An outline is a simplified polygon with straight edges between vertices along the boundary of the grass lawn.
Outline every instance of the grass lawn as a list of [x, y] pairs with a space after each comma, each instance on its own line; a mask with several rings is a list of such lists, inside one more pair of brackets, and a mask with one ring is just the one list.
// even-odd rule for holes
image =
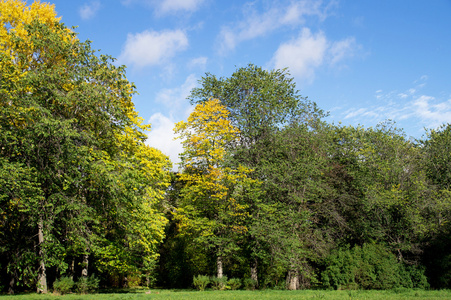
[[420, 290], [398, 289], [400, 290], [374, 291], [332, 291], [312, 290], [290, 291], [267, 290], [257, 291], [204, 291], [204, 292], [185, 290], [141, 290], [125, 293], [104, 293], [84, 295], [72, 294], [62, 296], [51, 294], [43, 295], [33, 294], [5, 296], [0, 296], [0, 300], [31, 300], [33, 299], [42, 300], [46, 299], [51, 300], [62, 299], [66, 300], [87, 299], [99, 300], [120, 299], [185, 299], [189, 300], [228, 299], [235, 299], [240, 300], [255, 299], [259, 300], [270, 299], [342, 299], [350, 300], [365, 299], [378, 299], [382, 300], [399, 299], [451, 299], [451, 290], [426, 291]]

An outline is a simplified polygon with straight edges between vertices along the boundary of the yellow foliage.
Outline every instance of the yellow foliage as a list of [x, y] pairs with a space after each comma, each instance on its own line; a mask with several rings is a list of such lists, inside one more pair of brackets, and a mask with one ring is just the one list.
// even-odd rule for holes
[[[35, 1], [28, 7], [26, 2], [21, 0], [0, 0], [0, 22], [2, 25], [0, 28], [0, 53], [12, 57], [14, 62], [22, 61], [22, 65], [16, 66], [24, 73], [33, 63], [36, 59], [33, 55], [34, 49], [25, 27], [35, 21], [46, 25], [52, 30], [56, 32], [57, 24], [61, 18], [57, 16], [54, 6], [47, 3], [42, 3], [39, 1]], [[69, 41], [75, 38], [68, 29], [63, 32], [58, 31], [61, 35], [62, 41]], [[13, 47], [14, 40], [13, 37], [20, 38], [23, 42], [18, 46]], [[23, 55], [28, 58], [25, 61], [17, 60], [19, 54]]]
[[231, 144], [237, 140], [239, 131], [231, 122], [229, 118], [229, 112], [226, 107], [222, 105], [218, 99], [211, 99], [205, 103], [197, 105], [187, 120], [177, 123], [174, 130], [182, 141], [184, 148], [182, 155], [182, 165], [186, 169], [179, 177], [185, 184], [182, 194], [185, 202], [175, 215], [179, 223], [179, 231], [184, 232], [197, 232], [201, 238], [205, 238], [220, 234], [220, 232], [246, 233], [247, 229], [244, 225], [246, 220], [249, 216], [247, 212], [248, 206], [239, 202], [235, 196], [241, 197], [239, 191], [242, 186], [252, 184], [253, 180], [247, 176], [252, 171], [241, 165], [235, 169], [226, 166], [227, 152]]
[[222, 105], [218, 99], [212, 99], [202, 104], [198, 104], [195, 109], [188, 118], [187, 122], [183, 121], [177, 123], [174, 130], [179, 136], [185, 149], [184, 156], [184, 164], [199, 167], [199, 165], [220, 165], [225, 158], [226, 151], [225, 146], [236, 139], [239, 130], [233, 126], [231, 122], [228, 118], [230, 112]]
[[[62, 25], [53, 5], [35, 0], [30, 6], [23, 0], [0, 0], [0, 101], [0, 108], [4, 114], [4, 119], [16, 128], [30, 126], [35, 120], [32, 116], [40, 112], [36, 105], [28, 106], [19, 101], [26, 98], [21, 96], [27, 94], [39, 100], [39, 89], [33, 90], [48, 73], [42, 74], [43, 69], [52, 71], [51, 77], [59, 78], [54, 89], [59, 97], [49, 97], [46, 103], [51, 102], [50, 109], [57, 108], [58, 114], [78, 122], [83, 131], [92, 134], [92, 139], [102, 141], [85, 148], [86, 160], [91, 162], [92, 174], [90, 184], [102, 186], [111, 179], [111, 189], [115, 190], [112, 197], [122, 197], [131, 203], [127, 206], [124, 202], [124, 213], [128, 208], [127, 217], [127, 242], [129, 246], [145, 256], [145, 260], [153, 260], [158, 256], [157, 245], [164, 239], [164, 230], [167, 220], [160, 206], [170, 182], [170, 172], [171, 164], [168, 157], [158, 150], [145, 145], [146, 136], [145, 131], [151, 129], [137, 113], [132, 98], [136, 88], [126, 80], [123, 68], [114, 66], [108, 58], [95, 56], [87, 43], [80, 43], [74, 33]], [[125, 263], [117, 260], [120, 249], [106, 247], [102, 251], [105, 263], [126, 267]], [[123, 174], [133, 174], [132, 180]], [[103, 126], [112, 131], [99, 130]], [[86, 67], [85, 62], [85, 56], [90, 66]], [[105, 119], [96, 116], [106, 114]], [[64, 183], [63, 190], [70, 186]], [[73, 78], [80, 75], [80, 81]], [[102, 175], [97, 178], [97, 171]]]

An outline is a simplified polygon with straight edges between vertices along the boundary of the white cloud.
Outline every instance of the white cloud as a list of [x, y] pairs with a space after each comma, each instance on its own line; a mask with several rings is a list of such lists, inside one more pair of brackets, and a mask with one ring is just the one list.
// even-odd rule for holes
[[121, 3], [127, 6], [133, 3], [143, 4], [146, 6], [154, 8], [158, 13], [163, 14], [167, 14], [181, 12], [193, 12], [199, 9], [199, 8], [206, 0], [122, 0]]
[[166, 62], [178, 52], [185, 50], [188, 46], [188, 39], [185, 33], [181, 30], [152, 31], [147, 31], [128, 35], [122, 52], [119, 57], [119, 62], [130, 63], [139, 68], [147, 66], [158, 65]]
[[204, 1], [205, 0], [166, 0], [162, 1], [158, 1], [160, 2], [159, 7], [160, 12], [164, 13], [168, 13], [182, 11], [196, 11], [199, 7]]
[[196, 75], [192, 74], [187, 77], [185, 81], [181, 86], [171, 89], [164, 89], [159, 92], [156, 97], [156, 101], [162, 103], [171, 109], [171, 111], [178, 112], [182, 109], [180, 108], [183, 107], [189, 102], [186, 99], [189, 95], [191, 91], [197, 84], [197, 80]]
[[305, 23], [305, 16], [316, 16], [321, 20], [325, 19], [327, 9], [322, 7], [322, 2], [317, 0], [304, 0], [296, 2], [291, 1], [289, 5], [284, 5], [279, 2], [264, 12], [260, 13], [256, 12], [252, 3], [246, 4], [243, 10], [244, 17], [242, 21], [236, 22], [236, 25], [223, 27], [218, 38], [219, 44], [219, 53], [226, 54], [233, 49], [241, 42], [263, 36], [284, 26], [291, 26]]
[[83, 20], [87, 20], [93, 18], [101, 7], [101, 5], [99, 1], [92, 1], [92, 2], [88, 4], [89, 3], [84, 4], [79, 10], [79, 14], [80, 16]]
[[345, 116], [344, 119], [354, 118], [355, 117], [360, 116], [366, 113], [368, 111], [364, 108], [359, 108], [361, 109], [352, 109], [347, 111]]
[[290, 41], [281, 44], [276, 51], [270, 63], [275, 68], [280, 69], [288, 67], [291, 74], [301, 80], [305, 80], [309, 82], [313, 81], [316, 69], [322, 65], [336, 66], [347, 58], [352, 57], [360, 47], [356, 42], [354, 37], [349, 37], [345, 39], [337, 41], [329, 41], [323, 32], [319, 32], [314, 35], [309, 28], [303, 28], [298, 37]]
[[160, 113], [156, 113], [151, 116], [149, 121], [152, 125], [152, 130], [148, 134], [148, 139], [145, 143], [150, 146], [158, 149], [165, 154], [169, 156], [173, 164], [173, 171], [177, 170], [178, 166], [177, 165], [180, 161], [179, 157], [179, 153], [183, 152], [183, 147], [179, 140], [174, 140], [175, 136], [173, 129], [175, 127], [175, 123], [169, 118]]
[[332, 43], [332, 44], [329, 50], [330, 56], [330, 62], [333, 66], [334, 65], [340, 62], [344, 59], [353, 56], [355, 52], [359, 47], [356, 42], [354, 37], [350, 37], [343, 40], [336, 42]]
[[421, 92], [421, 88], [425, 86], [425, 82], [418, 82], [427, 80], [427, 76], [423, 76], [418, 80], [414, 81], [415, 86], [407, 89], [403, 92], [394, 91], [386, 92], [385, 93], [381, 90], [376, 91], [377, 104], [366, 107], [357, 107], [346, 110], [342, 113], [343, 119], [359, 123], [362, 122], [366, 124], [374, 123], [378, 123], [384, 120], [389, 119], [399, 122], [405, 122], [411, 124], [407, 127], [416, 128], [417, 132], [413, 134], [424, 133], [423, 128], [436, 128], [445, 123], [451, 123], [451, 98], [438, 98]]
[[433, 96], [422, 95], [413, 102], [413, 107], [415, 116], [419, 117], [424, 123], [426, 127], [431, 128], [436, 128], [444, 123], [451, 123], [451, 98], [446, 101], [435, 103], [430, 102], [437, 102]]
[[320, 20], [324, 20], [327, 16], [327, 7], [322, 9], [322, 1], [315, 1], [307, 0], [305, 1], [293, 2], [288, 6], [280, 20], [282, 24], [294, 24], [304, 22], [304, 17], [313, 15], [317, 16]]
[[288, 67], [292, 75], [302, 79], [308, 79], [313, 80], [314, 73], [314, 69], [323, 63], [324, 56], [328, 47], [328, 43], [324, 34], [320, 32], [313, 36], [311, 32], [308, 28], [304, 28], [298, 38], [283, 44], [279, 46], [273, 57], [272, 62], [275, 68], [279, 69]]
[[191, 68], [195, 68], [197, 67], [203, 69], [205, 68], [207, 63], [208, 59], [207, 57], [198, 57], [193, 59], [188, 62], [188, 66]]

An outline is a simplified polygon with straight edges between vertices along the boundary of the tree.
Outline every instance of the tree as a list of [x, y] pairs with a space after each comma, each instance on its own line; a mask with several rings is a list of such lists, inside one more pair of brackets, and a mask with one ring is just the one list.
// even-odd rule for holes
[[[230, 111], [230, 119], [233, 125], [240, 130], [239, 143], [243, 151], [267, 137], [271, 132], [288, 124], [295, 122], [301, 123], [306, 120], [310, 120], [323, 116], [323, 112], [317, 108], [315, 103], [310, 101], [306, 98], [300, 96], [293, 79], [287, 69], [268, 71], [252, 64], [245, 67], [239, 68], [228, 78], [218, 78], [209, 72], [199, 81], [201, 87], [193, 89], [188, 99], [194, 104], [206, 102], [211, 98], [219, 99], [224, 106]], [[243, 160], [250, 158], [246, 156]]]
[[[261, 213], [264, 205], [273, 205], [268, 195], [274, 195], [274, 185], [268, 184], [269, 178], [274, 178], [278, 166], [272, 155], [276, 152], [284, 151], [273, 147], [281, 147], [283, 143], [273, 142], [280, 138], [286, 128], [298, 124], [306, 124], [307, 128], [314, 125], [324, 114], [314, 103], [300, 96], [293, 79], [286, 69], [268, 71], [254, 65], [250, 64], [248, 66], [237, 69], [229, 78], [219, 78], [209, 73], [199, 81], [201, 87], [193, 89], [189, 98], [192, 103], [205, 103], [210, 98], [217, 98], [230, 112], [230, 119], [232, 123], [239, 131], [236, 140], [228, 145], [227, 150], [230, 157], [230, 164], [237, 166], [242, 165], [254, 171], [249, 176], [255, 180], [264, 182], [261, 191], [252, 196], [246, 196], [248, 209], [253, 226], [262, 226], [258, 218], [265, 218], [265, 214]], [[262, 229], [250, 230], [245, 239], [249, 243], [245, 247], [248, 251], [251, 275], [256, 281], [258, 260], [264, 262], [267, 257], [262, 247], [265, 243], [257, 240], [257, 236], [251, 232], [266, 231]], [[266, 220], [268, 226], [272, 226], [274, 222], [279, 222], [285, 217], [279, 214], [276, 219]]]
[[420, 162], [424, 169], [428, 183], [429, 192], [428, 195], [428, 203], [422, 208], [423, 214], [423, 218], [429, 226], [426, 227], [424, 237], [426, 245], [423, 260], [427, 268], [428, 275], [431, 285], [436, 288], [447, 288], [451, 287], [450, 260], [451, 256], [449, 250], [451, 243], [451, 228], [450, 224], [451, 216], [451, 124], [445, 124], [434, 130], [428, 130], [426, 133], [426, 138], [420, 142], [422, 157]]
[[424, 162], [426, 165], [427, 175], [431, 182], [440, 189], [445, 189], [449, 190], [451, 186], [451, 124], [441, 125], [437, 130], [429, 130], [427, 133], [427, 139], [421, 142], [424, 148], [425, 158]]
[[[5, 183], [0, 199], [0, 207], [2, 215], [13, 215], [13, 218], [2, 219], [2, 224], [9, 224], [10, 228], [28, 228], [21, 239], [17, 230], [2, 230], [6, 243], [1, 245], [2, 257], [14, 258], [2, 262], [2, 273], [11, 278], [11, 290], [16, 285], [36, 286], [41, 293], [47, 290], [47, 271], [50, 267], [58, 274], [73, 271], [74, 261], [80, 261], [82, 270], [81, 276], [87, 276], [89, 258], [95, 258], [95, 266], [107, 265], [119, 257], [123, 272], [149, 272], [157, 257], [156, 245], [162, 240], [166, 219], [162, 213], [163, 194], [169, 183], [170, 161], [161, 152], [144, 144], [146, 137], [144, 133], [148, 128], [137, 115], [132, 100], [135, 87], [126, 80], [124, 67], [115, 67], [110, 57], [96, 54], [87, 42], [80, 42], [74, 33], [59, 22], [52, 6], [36, 2], [27, 7], [23, 1], [0, 1], [0, 16], [4, 24], [1, 28], [0, 63], [0, 127], [1, 180]], [[17, 170], [9, 180], [5, 174], [13, 168]], [[7, 186], [15, 187], [9, 193]], [[22, 272], [25, 265], [29, 271]]]
[[182, 121], [176, 124], [175, 130], [181, 140], [185, 151], [181, 154], [183, 171], [180, 175], [180, 180], [186, 183], [181, 191], [181, 202], [177, 209], [177, 217], [180, 223], [182, 232], [193, 234], [197, 243], [201, 243], [216, 252], [217, 278], [223, 277], [223, 259], [237, 248], [235, 241], [237, 235], [244, 233], [247, 229], [244, 225], [244, 221], [247, 217], [245, 205], [240, 201], [245, 190], [251, 188], [253, 181], [249, 179], [248, 174], [250, 170], [242, 166], [232, 168], [228, 166], [228, 159], [227, 146], [235, 141], [239, 131], [233, 126], [228, 118], [229, 112], [216, 98], [197, 105], [187, 122]]
[[334, 231], [337, 242], [336, 247], [342, 250], [354, 246], [361, 246], [365, 243], [375, 243], [397, 256], [398, 262], [404, 266], [411, 278], [425, 278], [422, 263], [426, 264], [434, 274], [438, 274], [438, 265], [443, 265], [444, 259], [438, 264], [429, 257], [439, 257], [443, 253], [439, 244], [443, 245], [447, 243], [440, 232], [447, 227], [438, 225], [449, 216], [449, 197], [446, 192], [438, 192], [428, 179], [426, 166], [429, 162], [423, 145], [405, 139], [403, 132], [395, 127], [392, 122], [384, 122], [373, 128], [338, 126], [333, 129], [332, 146], [328, 155], [330, 159], [330, 170], [327, 174], [327, 181], [332, 191], [329, 203], [337, 203], [332, 207], [339, 217], [340, 222]]
[[286, 284], [289, 289], [307, 288], [315, 281], [315, 273], [309, 265], [323, 256], [327, 249], [327, 242], [319, 225], [318, 206], [321, 206], [327, 192], [324, 177], [327, 166], [326, 148], [324, 146], [326, 139], [319, 122], [312, 131], [308, 124], [294, 124], [285, 127], [273, 135], [267, 151], [261, 154], [264, 163], [259, 171], [267, 176], [262, 182], [262, 188], [266, 191], [264, 200], [256, 206], [254, 214], [259, 217], [254, 218], [250, 231], [254, 235], [261, 245], [266, 245], [268, 257], [263, 261], [270, 261], [268, 275], [271, 281], [280, 281], [286, 275]]
[[357, 239], [350, 240], [351, 244], [355, 243], [361, 246], [364, 242], [375, 241], [386, 243], [402, 257], [402, 252], [409, 252], [416, 234], [421, 225], [417, 224], [421, 219], [419, 209], [422, 205], [424, 185], [424, 175], [419, 168], [418, 163], [419, 153], [414, 144], [404, 138], [403, 132], [399, 130], [390, 122], [384, 122], [373, 128], [336, 127], [333, 139], [334, 143], [330, 153], [334, 171], [341, 170], [341, 183], [339, 178], [334, 179], [333, 187], [339, 191], [337, 202], [347, 201], [342, 212], [349, 228], [355, 232], [348, 232]]

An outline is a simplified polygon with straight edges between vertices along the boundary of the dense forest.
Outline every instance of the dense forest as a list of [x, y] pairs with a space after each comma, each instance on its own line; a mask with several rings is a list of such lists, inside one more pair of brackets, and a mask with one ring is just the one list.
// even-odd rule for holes
[[153, 286], [168, 288], [188, 288], [206, 276], [219, 289], [232, 285], [236, 287], [294, 289], [319, 288], [346, 289], [451, 288], [451, 123], [426, 131], [422, 140], [409, 139], [391, 120], [372, 128], [348, 126], [326, 122], [327, 114], [312, 101], [300, 95], [288, 70], [267, 70], [251, 64], [237, 69], [229, 78], [207, 73], [187, 98], [195, 107], [188, 120], [177, 123], [174, 130], [184, 148], [179, 172], [172, 172], [170, 159], [160, 151], [145, 144], [149, 128], [137, 114], [132, 99], [136, 87], [125, 78], [125, 67], [116, 67], [113, 58], [98, 53], [61, 22], [51, 5], [36, 2], [28, 6], [21, 0], [0, 0], [0, 249], [0, 290], [9, 293], [33, 290], [44, 293], [66, 282], [82, 291], [102, 287]]

